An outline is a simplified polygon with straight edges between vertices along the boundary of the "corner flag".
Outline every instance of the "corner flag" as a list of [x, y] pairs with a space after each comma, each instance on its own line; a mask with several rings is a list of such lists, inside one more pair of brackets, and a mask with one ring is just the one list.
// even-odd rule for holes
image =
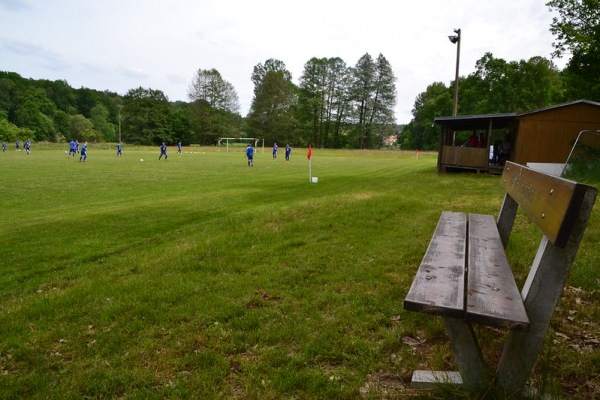
[[309, 160], [309, 182], [313, 181], [312, 180], [312, 163], [311, 159], [312, 153], [312, 144], [309, 144], [307, 155], [307, 159]]

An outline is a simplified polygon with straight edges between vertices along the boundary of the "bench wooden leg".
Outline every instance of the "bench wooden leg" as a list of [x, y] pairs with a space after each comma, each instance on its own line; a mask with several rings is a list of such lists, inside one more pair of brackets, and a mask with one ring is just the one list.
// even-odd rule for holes
[[485, 387], [490, 383], [487, 375], [480, 348], [473, 329], [469, 323], [462, 319], [448, 318], [444, 318], [444, 321], [450, 341], [450, 344], [463, 381], [463, 386], [470, 389], [480, 389]]
[[496, 372], [497, 384], [505, 394], [511, 396], [524, 388], [543, 342], [548, 327], [563, 290], [576, 254], [595, 200], [595, 191], [588, 190], [585, 195], [579, 213], [575, 219], [571, 234], [565, 247], [560, 248], [552, 245], [545, 236], [541, 242], [533, 264], [522, 291], [522, 296], [526, 310], [531, 322], [530, 330], [526, 332], [511, 331], [504, 348], [503, 353]]

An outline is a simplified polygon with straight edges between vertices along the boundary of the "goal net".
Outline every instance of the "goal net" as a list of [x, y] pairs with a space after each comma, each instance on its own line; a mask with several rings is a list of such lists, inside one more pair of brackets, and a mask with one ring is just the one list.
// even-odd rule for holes
[[259, 142], [259, 138], [219, 138], [218, 145], [219, 149], [225, 147], [228, 152], [230, 147], [247, 147], [248, 144], [254, 144], [254, 147], [257, 147], [257, 143]]

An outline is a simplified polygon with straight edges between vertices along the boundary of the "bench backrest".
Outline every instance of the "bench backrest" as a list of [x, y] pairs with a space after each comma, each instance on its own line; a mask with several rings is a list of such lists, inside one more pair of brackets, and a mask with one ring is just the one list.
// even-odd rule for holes
[[553, 245], [560, 247], [564, 247], [573, 227], [583, 200], [585, 192], [591, 187], [586, 185], [540, 172], [531, 169], [511, 162], [506, 162], [501, 180], [501, 185], [512, 198], [539, 228]]
[[497, 226], [502, 242], [506, 246], [518, 208], [522, 209], [536, 224], [544, 234], [533, 262], [521, 291], [521, 295], [530, 323], [529, 332], [510, 331], [496, 373], [497, 384], [507, 393], [514, 393], [524, 387], [544, 340], [545, 335], [569, 274], [597, 196], [597, 188], [532, 170], [507, 161], [502, 178], [502, 185], [507, 191], [498, 217]]

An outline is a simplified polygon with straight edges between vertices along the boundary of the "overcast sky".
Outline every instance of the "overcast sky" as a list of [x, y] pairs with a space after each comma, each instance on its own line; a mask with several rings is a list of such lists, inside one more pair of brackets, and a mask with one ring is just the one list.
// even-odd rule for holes
[[[545, 5], [548, 0], [368, 0], [0, 0], [0, 70], [15, 72], [26, 78], [57, 80], [65, 80], [74, 88], [84, 87], [115, 92], [123, 95], [130, 89], [141, 87], [161, 90], [173, 101], [189, 101], [186, 93], [197, 69], [217, 69], [237, 90], [243, 117], [248, 111], [253, 97], [253, 85], [250, 79], [254, 66], [271, 58], [283, 61], [297, 85], [305, 63], [312, 57], [340, 57], [351, 67], [367, 52], [375, 59], [381, 53], [391, 63], [396, 79], [397, 96], [396, 117], [398, 123], [409, 123], [415, 98], [436, 80], [449, 85], [454, 78], [456, 62], [456, 47], [448, 39], [455, 28], [461, 28], [460, 76], [465, 76], [474, 71], [476, 61], [488, 52], [507, 61], [517, 61], [535, 56], [550, 58], [553, 39], [549, 29], [553, 16]], [[561, 70], [567, 60], [553, 60]]]

